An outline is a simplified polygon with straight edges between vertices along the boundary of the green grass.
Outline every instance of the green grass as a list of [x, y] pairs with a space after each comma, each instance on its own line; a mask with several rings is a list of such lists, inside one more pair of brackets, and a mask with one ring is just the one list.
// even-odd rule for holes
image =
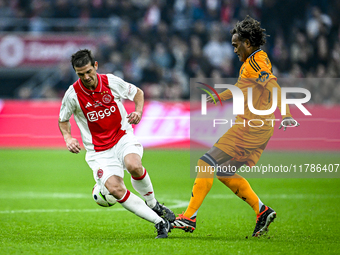
[[[247, 179], [263, 202], [277, 210], [278, 217], [270, 227], [268, 235], [259, 239], [250, 237], [255, 223], [255, 215], [251, 208], [217, 180], [200, 209], [197, 221], [197, 228], [193, 234], [174, 229], [167, 240], [155, 240], [154, 225], [124, 210], [119, 203], [110, 208], [102, 208], [96, 205], [90, 195], [94, 182], [91, 171], [84, 159], [84, 152], [78, 155], [71, 154], [65, 150], [0, 150], [0, 230], [0, 254], [271, 254], [339, 254], [340, 223], [338, 216], [340, 212], [340, 179], [314, 178], [293, 179], [289, 178], [271, 178], [267, 179], [255, 178]], [[184, 211], [189, 200], [194, 179], [190, 178], [189, 165], [190, 151], [157, 151], [145, 150], [143, 163], [151, 176], [157, 198], [178, 213]], [[261, 163], [269, 163], [278, 165], [290, 162], [308, 163], [312, 160], [319, 164], [339, 163], [339, 153], [295, 153], [271, 152], [265, 151], [261, 159]], [[125, 179], [128, 188], [134, 192], [127, 173]]]

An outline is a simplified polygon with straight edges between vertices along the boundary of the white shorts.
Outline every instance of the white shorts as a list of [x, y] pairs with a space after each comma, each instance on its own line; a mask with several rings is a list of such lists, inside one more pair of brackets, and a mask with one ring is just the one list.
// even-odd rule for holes
[[143, 148], [134, 135], [130, 133], [124, 135], [115, 146], [107, 150], [99, 152], [92, 151], [86, 152], [86, 161], [90, 167], [93, 171], [93, 175], [95, 180], [97, 184], [103, 192], [105, 185], [106, 180], [113, 175], [124, 177], [124, 171], [126, 168], [124, 162], [124, 157], [129, 154], [134, 153], [138, 154], [142, 159], [143, 153]]

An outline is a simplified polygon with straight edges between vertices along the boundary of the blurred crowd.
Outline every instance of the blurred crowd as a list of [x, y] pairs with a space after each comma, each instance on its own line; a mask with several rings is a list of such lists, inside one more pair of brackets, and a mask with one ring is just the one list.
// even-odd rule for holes
[[[307, 78], [311, 81], [315, 78], [320, 78], [317, 83], [307, 83], [306, 88], [310, 90], [312, 95], [312, 103], [340, 103], [340, 85], [336, 78], [340, 78], [340, 1], [334, 0], [168, 0], [0, 0], [0, 17], [28, 18], [29, 22], [18, 27], [11, 24], [1, 24], [1, 31], [23, 31], [41, 33], [49, 31], [57, 32], [97, 32], [100, 43], [94, 54], [100, 65], [99, 73], [113, 73], [142, 88], [145, 92], [146, 98], [151, 99], [180, 100], [189, 99], [189, 78], [212, 78], [237, 77], [241, 64], [234, 53], [230, 42], [231, 37], [229, 32], [238, 20], [242, 20], [247, 15], [261, 21], [261, 25], [270, 36], [262, 49], [268, 53], [274, 67], [274, 76], [289, 78]], [[55, 87], [59, 96], [73, 81], [72, 68], [61, 65], [61, 78]], [[76, 19], [78, 25], [65, 27], [46, 25], [45, 18], [66, 19]], [[87, 24], [97, 20], [105, 20], [108, 25], [93, 31]], [[319, 82], [325, 77], [329, 82]]]

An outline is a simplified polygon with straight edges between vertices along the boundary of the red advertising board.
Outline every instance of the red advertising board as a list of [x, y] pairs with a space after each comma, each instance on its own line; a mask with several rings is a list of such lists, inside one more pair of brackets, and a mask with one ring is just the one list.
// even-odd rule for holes
[[64, 60], [68, 60], [71, 54], [82, 48], [87, 48], [93, 50], [98, 42], [98, 38], [81, 35], [50, 35], [46, 34], [39, 36], [35, 35], [5, 34], [0, 34], [0, 67], [5, 67], [9, 68], [18, 67], [36, 67], [38, 68], [44, 66], [52, 65]]
[[[58, 128], [58, 117], [61, 101], [28, 101], [0, 100], [0, 147], [65, 147], [65, 144]], [[340, 106], [308, 105], [308, 109], [312, 114], [312, 116], [305, 116], [297, 107], [291, 107], [291, 112], [295, 119], [301, 124], [299, 127], [289, 128], [285, 131], [278, 129], [280, 122], [276, 123], [274, 134], [267, 146], [266, 150], [311, 150], [318, 151], [333, 150], [340, 151]], [[150, 101], [145, 103], [143, 118], [141, 122], [134, 127], [135, 134], [144, 147], [149, 148], [173, 148], [190, 149], [190, 142], [197, 142], [199, 137], [190, 137], [190, 102], [164, 102]], [[81, 141], [80, 132], [72, 117], [71, 121], [72, 129], [72, 134]], [[128, 112], [134, 111], [134, 106], [133, 102], [125, 102], [125, 106]], [[212, 135], [216, 136], [216, 141], [219, 137], [219, 133], [211, 134], [206, 130], [200, 137]], [[233, 105], [225, 105], [226, 109], [221, 109], [221, 115], [227, 115], [227, 109]], [[224, 124], [222, 132], [226, 132], [228, 127]], [[211, 147], [213, 144], [202, 144], [203, 147]]]
[[[61, 102], [59, 101], [28, 101], [0, 100], [0, 147], [46, 147], [50, 148], [57, 147], [65, 147], [65, 143], [60, 133], [58, 126], [58, 118]], [[152, 147], [189, 148], [190, 128], [190, 103], [164, 103], [153, 101], [145, 103], [142, 122], [134, 126], [135, 134], [144, 147]], [[72, 116], [71, 121], [72, 135], [81, 142], [80, 132]], [[127, 111], [130, 112], [134, 110], [134, 103], [127, 100], [124, 104]]]

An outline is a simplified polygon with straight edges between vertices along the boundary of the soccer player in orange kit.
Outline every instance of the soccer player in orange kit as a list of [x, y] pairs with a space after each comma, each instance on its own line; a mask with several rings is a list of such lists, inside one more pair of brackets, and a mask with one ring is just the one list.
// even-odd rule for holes
[[[243, 115], [237, 115], [236, 120], [237, 125], [233, 125], [214, 145], [211, 149], [198, 160], [198, 166], [202, 169], [207, 169], [207, 167], [225, 166], [225, 169], [239, 169], [242, 165], [246, 164], [250, 167], [256, 165], [261, 155], [274, 131], [273, 123], [264, 120], [275, 119], [274, 114], [264, 115], [256, 115], [249, 110], [247, 97], [248, 89], [251, 86], [253, 93], [253, 105], [255, 109], [262, 110], [267, 110], [271, 108], [272, 102], [272, 92], [275, 87], [277, 90], [278, 106], [281, 112], [281, 91], [280, 87], [276, 81], [277, 79], [272, 73], [272, 67], [269, 59], [266, 53], [259, 48], [266, 43], [266, 37], [265, 30], [260, 27], [261, 23], [248, 16], [242, 21], [237, 23], [231, 31], [232, 37], [232, 45], [240, 61], [244, 62], [240, 69], [238, 81], [235, 85], [242, 90], [245, 99]], [[225, 173], [217, 172], [216, 175], [219, 180], [253, 208], [257, 217], [256, 225], [252, 236], [260, 236], [268, 231], [268, 227], [276, 217], [276, 212], [271, 208], [263, 204], [262, 202], [252, 189], [248, 181], [239, 175], [234, 172]], [[205, 171], [198, 171], [192, 191], [192, 196], [186, 211], [178, 216], [172, 226], [187, 231], [193, 232], [196, 227], [196, 219], [197, 213], [205, 197], [210, 190], [214, 179], [214, 173], [210, 173]], [[286, 107], [286, 115], [282, 116], [283, 122], [279, 128], [295, 125], [300, 125], [291, 117], [288, 105]], [[219, 94], [222, 101], [232, 98], [232, 94], [230, 90], [225, 90]], [[238, 123], [248, 123], [249, 120], [262, 120], [262, 123], [253, 123], [250, 125], [241, 125]], [[207, 102], [213, 102], [213, 98], [208, 97]], [[257, 127], [263, 123], [263, 126]]]

